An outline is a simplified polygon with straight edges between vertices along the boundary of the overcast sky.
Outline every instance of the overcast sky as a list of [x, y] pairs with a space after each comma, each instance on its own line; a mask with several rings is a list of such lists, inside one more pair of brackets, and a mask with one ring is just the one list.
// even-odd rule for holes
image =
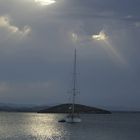
[[78, 85], [80, 88], [80, 94], [77, 98], [78, 103], [111, 109], [129, 109], [140, 110], [140, 26], [140, 0], [55, 0], [0, 0], [0, 102], [6, 103], [27, 104], [54, 104], [68, 102], [69, 92], [71, 85], [74, 50], [76, 46], [78, 61]]

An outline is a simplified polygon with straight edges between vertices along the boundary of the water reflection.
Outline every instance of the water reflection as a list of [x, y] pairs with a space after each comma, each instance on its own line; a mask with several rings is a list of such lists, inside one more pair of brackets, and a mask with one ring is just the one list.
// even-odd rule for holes
[[58, 122], [62, 117], [63, 119], [63, 115], [51, 114], [47, 114], [25, 113], [0, 113], [0, 140], [88, 140], [86, 139], [93, 140], [91, 139], [98, 140], [131, 140], [134, 138], [135, 140], [139, 140], [140, 136], [139, 132], [140, 128], [140, 114], [132, 113], [109, 115], [81, 115], [83, 122], [78, 124], [58, 123]]
[[24, 139], [37, 140], [69, 140], [69, 135], [67, 130], [64, 125], [58, 123], [57, 120], [60, 119], [61, 115], [51, 114], [43, 114], [25, 113], [2, 113], [4, 114], [0, 116], [0, 123], [1, 121], [0, 130], [0, 140], [2, 137], [2, 140], [20, 140]]
[[[58, 116], [55, 114], [40, 114], [36, 115], [32, 114], [34, 115], [29, 115], [26, 119], [28, 120], [25, 122], [29, 121], [28, 129], [28, 133], [33, 136], [42, 138], [48, 138], [52, 139], [56, 138], [60, 138], [62, 139], [67, 133], [66, 128], [65, 130], [64, 125], [60, 125], [57, 121], [59, 116]], [[26, 127], [27, 129], [27, 126]]]

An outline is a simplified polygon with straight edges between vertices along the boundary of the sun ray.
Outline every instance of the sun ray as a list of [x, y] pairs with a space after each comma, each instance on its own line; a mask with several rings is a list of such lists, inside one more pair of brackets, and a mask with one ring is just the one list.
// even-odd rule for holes
[[127, 62], [125, 60], [120, 54], [113, 46], [109, 38], [109, 36], [107, 36], [105, 32], [102, 30], [98, 33], [100, 34], [94, 35], [92, 35], [92, 39], [96, 41], [100, 41], [98, 42], [102, 43], [103, 46], [106, 46], [104, 47], [103, 47], [107, 52], [111, 52], [113, 57], [118, 58], [116, 59], [120, 61], [118, 62], [121, 62], [123, 64], [127, 64]]
[[126, 65], [128, 63], [126, 61], [122, 56], [113, 46], [109, 40], [104, 40], [104, 44], [105, 44], [107, 49], [111, 52], [114, 57], [118, 59], [116, 60], [120, 60], [118, 61], [121, 62], [121, 63]]

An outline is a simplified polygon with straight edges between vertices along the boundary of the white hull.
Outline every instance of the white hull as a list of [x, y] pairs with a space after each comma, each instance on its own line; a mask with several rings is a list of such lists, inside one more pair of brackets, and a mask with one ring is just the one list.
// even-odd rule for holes
[[80, 123], [82, 121], [81, 118], [77, 117], [66, 117], [65, 120], [67, 123]]

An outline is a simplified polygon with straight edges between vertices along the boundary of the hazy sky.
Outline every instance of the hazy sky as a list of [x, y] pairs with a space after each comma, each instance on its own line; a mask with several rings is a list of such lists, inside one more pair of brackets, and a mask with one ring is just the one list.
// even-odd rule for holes
[[75, 46], [77, 49], [78, 64], [79, 72], [78, 76], [80, 91], [80, 95], [78, 95], [78, 102], [81, 103], [93, 106], [104, 107], [110, 109], [131, 109], [140, 110], [140, 26], [140, 0], [55, 0], [0, 0], [0, 102], [9, 103], [32, 104], [50, 104], [63, 103], [68, 101], [68, 95], [67, 91], [71, 88], [72, 71], [74, 50]]

